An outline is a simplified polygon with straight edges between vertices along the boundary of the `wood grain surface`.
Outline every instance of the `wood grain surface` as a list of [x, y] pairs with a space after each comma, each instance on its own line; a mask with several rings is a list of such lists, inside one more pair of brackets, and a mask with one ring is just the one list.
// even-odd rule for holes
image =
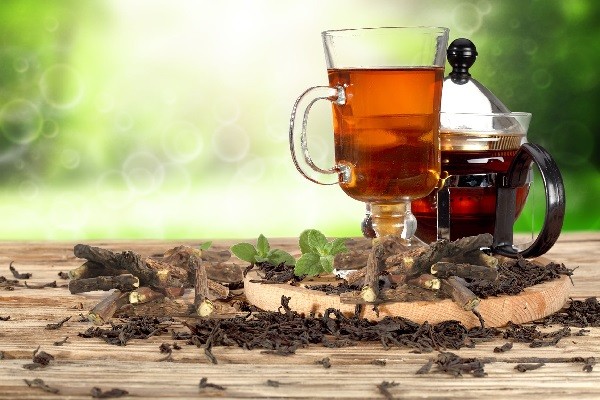
[[[74, 243], [2, 242], [0, 246], [0, 275], [13, 278], [8, 268], [10, 261], [21, 272], [30, 272], [34, 275], [27, 281], [31, 286], [57, 280], [58, 288], [32, 289], [17, 287], [12, 291], [0, 290], [0, 317], [11, 317], [6, 321], [0, 321], [0, 399], [90, 399], [93, 386], [106, 390], [117, 388], [128, 390], [130, 398], [156, 399], [219, 398], [384, 398], [377, 387], [383, 381], [398, 383], [388, 390], [394, 398], [442, 398], [533, 399], [600, 398], [599, 366], [589, 373], [582, 371], [582, 363], [548, 363], [541, 368], [523, 373], [513, 368], [524, 357], [600, 357], [600, 328], [591, 328], [582, 336], [573, 335], [560, 341], [556, 347], [531, 348], [525, 343], [515, 343], [513, 349], [505, 353], [494, 353], [493, 348], [506, 343], [501, 339], [454, 351], [461, 356], [486, 358], [489, 362], [485, 364], [486, 377], [475, 378], [468, 375], [458, 378], [442, 374], [415, 375], [418, 369], [437, 353], [417, 354], [405, 349], [384, 350], [380, 344], [366, 344], [340, 349], [312, 346], [298, 350], [297, 354], [287, 357], [230, 347], [217, 347], [212, 350], [220, 363], [211, 364], [202, 350], [194, 346], [186, 346], [173, 352], [173, 362], [160, 361], [166, 356], [158, 351], [161, 343], [173, 343], [170, 335], [157, 336], [146, 340], [133, 340], [123, 347], [109, 345], [98, 339], [87, 339], [76, 336], [91, 326], [86, 322], [78, 322], [79, 317], [105, 296], [105, 292], [71, 295], [57, 274], [83, 263], [72, 255]], [[600, 295], [600, 233], [570, 233], [563, 235], [546, 257], [576, 269], [570, 294], [574, 299]], [[131, 242], [119, 241], [95, 241], [94, 245], [118, 251], [133, 250], [145, 255], [157, 254], [181, 244], [197, 245], [208, 239], [172, 242], [156, 241]], [[56, 358], [49, 367], [39, 370], [23, 369], [38, 346]], [[29, 388], [23, 380], [41, 378], [50, 386], [59, 389], [59, 394], [47, 393], [38, 388]], [[297, 244], [291, 239], [271, 239], [271, 245], [298, 253]], [[45, 330], [46, 325], [68, 316], [72, 317], [60, 330]], [[199, 381], [204, 377], [226, 389], [199, 388]], [[216, 250], [226, 248], [240, 240], [215, 240], [213, 246]], [[330, 357], [331, 368], [325, 368], [317, 362], [325, 357]], [[68, 341], [60, 347], [52, 344], [66, 337]], [[372, 364], [374, 360], [386, 360], [385, 366]], [[280, 382], [278, 388], [268, 384], [269, 380]], [[175, 324], [172, 329], [184, 330], [181, 325]]]

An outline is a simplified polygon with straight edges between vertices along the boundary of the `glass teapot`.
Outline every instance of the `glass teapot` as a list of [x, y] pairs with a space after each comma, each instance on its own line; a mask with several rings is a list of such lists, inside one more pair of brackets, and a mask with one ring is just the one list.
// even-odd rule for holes
[[[491, 233], [494, 237], [493, 252], [512, 257], [536, 257], [548, 251], [559, 237], [565, 213], [565, 192], [561, 174], [550, 154], [541, 146], [527, 142], [526, 135], [531, 117], [530, 113], [512, 112], [484, 86], [470, 75], [469, 69], [475, 61], [477, 54], [476, 47], [470, 40], [462, 38], [452, 41], [447, 50], [447, 59], [454, 70], [444, 79], [440, 119], [440, 139], [442, 170], [445, 176], [439, 188], [426, 197], [412, 202], [412, 210], [418, 222], [416, 236], [428, 242], [438, 239], [454, 239], [484, 233]], [[544, 184], [546, 209], [543, 225], [536, 239], [523, 250], [513, 244], [513, 225], [525, 205], [530, 188], [533, 164], [537, 165]], [[369, 209], [362, 225], [363, 235], [371, 237]]]

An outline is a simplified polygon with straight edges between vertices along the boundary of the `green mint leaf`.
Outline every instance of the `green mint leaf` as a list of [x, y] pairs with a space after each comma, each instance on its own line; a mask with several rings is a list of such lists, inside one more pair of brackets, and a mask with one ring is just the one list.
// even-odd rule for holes
[[271, 249], [267, 257], [273, 265], [278, 265], [283, 263], [291, 266], [295, 265], [296, 261], [294, 257], [288, 253], [282, 250], [278, 249]]
[[256, 255], [255, 258], [255, 263], [271, 262], [270, 261], [267, 257], [261, 257], [260, 255]]
[[309, 230], [308, 237], [308, 244], [312, 251], [318, 253], [322, 250], [327, 243], [327, 240], [324, 234], [317, 230]]
[[346, 239], [344, 238], [337, 238], [332, 242], [332, 246], [331, 250], [329, 254], [334, 255], [344, 252], [348, 250], [346, 246]]
[[199, 245], [199, 249], [202, 250], [208, 250], [212, 245], [212, 241], [207, 241], [209, 242], [205, 242]]
[[309, 244], [308, 240], [308, 236], [311, 231], [313, 231], [312, 229], [308, 229], [303, 231], [300, 235], [299, 240], [299, 246], [302, 253], [303, 254], [312, 252], [312, 250]]
[[257, 255], [257, 251], [253, 245], [248, 243], [240, 243], [232, 246], [230, 249], [233, 254], [240, 259], [252, 263], [256, 262], [255, 258]]
[[294, 272], [295, 275], [298, 276], [306, 275], [311, 276], [317, 275], [322, 272], [323, 272], [321, 264], [319, 255], [314, 253], [305, 253], [297, 260], [295, 265]]
[[256, 249], [258, 253], [261, 257], [267, 257], [267, 255], [270, 249], [270, 246], [268, 241], [266, 237], [262, 234], [260, 234], [258, 238], [257, 243]]
[[321, 268], [326, 272], [329, 273], [333, 272], [334, 256], [332, 255], [324, 255], [326, 256], [321, 256], [319, 261], [320, 261]]

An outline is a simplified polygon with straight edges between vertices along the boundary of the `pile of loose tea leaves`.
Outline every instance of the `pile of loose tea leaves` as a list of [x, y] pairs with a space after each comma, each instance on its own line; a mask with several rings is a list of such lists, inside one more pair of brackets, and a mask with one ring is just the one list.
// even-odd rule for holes
[[[189, 344], [206, 347], [219, 346], [236, 346], [246, 349], [260, 349], [282, 355], [293, 354], [298, 349], [313, 344], [320, 344], [326, 347], [345, 347], [355, 345], [359, 342], [379, 342], [385, 349], [396, 346], [410, 348], [417, 352], [427, 352], [444, 349], [459, 349], [466, 346], [472, 347], [478, 342], [492, 339], [500, 334], [499, 330], [491, 328], [477, 328], [467, 329], [457, 321], [448, 321], [436, 325], [416, 323], [400, 317], [388, 317], [376, 323], [356, 316], [346, 317], [339, 310], [328, 309], [323, 316], [304, 316], [293, 311], [288, 307], [289, 298], [283, 296], [280, 312], [257, 312], [231, 318], [208, 318], [192, 324], [185, 323], [190, 332], [172, 332], [173, 340], [187, 340]], [[167, 328], [164, 320], [144, 318], [132, 318], [121, 324], [113, 324], [110, 330], [94, 326], [79, 336], [88, 338], [99, 337], [110, 344], [123, 345], [131, 338], [144, 339], [152, 336], [167, 333]]]
[[79, 334], [80, 337], [89, 338], [102, 338], [106, 343], [115, 345], [124, 346], [132, 339], [147, 339], [151, 337], [160, 335], [168, 332], [168, 328], [174, 320], [171, 318], [141, 317], [132, 317], [121, 323], [111, 323], [111, 328], [91, 327], [84, 332]]
[[[411, 348], [418, 352], [473, 347], [478, 343], [496, 338], [503, 338], [511, 341], [493, 351], [498, 353], [512, 350], [512, 342], [530, 343], [530, 347], [554, 346], [562, 339], [572, 335], [570, 326], [585, 327], [598, 326], [598, 299], [594, 297], [582, 301], [574, 300], [563, 311], [531, 324], [509, 324], [503, 329], [479, 327], [468, 329], [457, 321], [448, 321], [433, 325], [427, 323], [419, 324], [401, 317], [387, 317], [379, 321], [371, 321], [355, 315], [349, 317], [334, 309], [329, 309], [321, 316], [299, 314], [288, 307], [289, 298], [284, 296], [279, 312], [254, 311], [242, 316], [227, 318], [206, 318], [194, 323], [184, 323], [189, 332], [171, 331], [172, 338], [200, 346], [236, 346], [247, 349], [261, 349], [283, 354], [292, 354], [297, 349], [313, 344], [319, 344], [328, 347], [343, 347], [355, 345], [359, 342], [376, 342], [387, 348], [395, 346]], [[109, 328], [91, 327], [79, 335], [85, 338], [100, 338], [113, 345], [126, 345], [130, 339], [144, 339], [167, 334], [174, 320], [170, 318], [142, 317], [121, 318], [121, 323], [113, 323]], [[542, 332], [537, 326], [547, 326], [560, 323], [564, 327], [548, 332]], [[577, 335], [586, 334], [580, 331]]]
[[498, 278], [493, 281], [488, 281], [473, 279], [468, 280], [470, 289], [481, 298], [486, 298], [491, 296], [508, 295], [516, 295], [523, 291], [525, 288], [556, 279], [562, 276], [571, 276], [573, 272], [562, 264], [551, 262], [544, 266], [538, 264], [522, 258], [512, 260], [508, 260], [498, 265]]
[[580, 300], [572, 300], [568, 307], [543, 319], [541, 323], [545, 325], [558, 324], [577, 327], [600, 327], [600, 303], [596, 297], [591, 297], [582, 301]]

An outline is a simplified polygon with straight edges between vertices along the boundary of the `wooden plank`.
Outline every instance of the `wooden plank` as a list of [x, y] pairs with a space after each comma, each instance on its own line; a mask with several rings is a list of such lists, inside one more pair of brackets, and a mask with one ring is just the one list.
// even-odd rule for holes
[[[388, 390], [397, 398], [432, 398], [449, 397], [509, 399], [519, 398], [530, 399], [599, 398], [600, 394], [596, 369], [591, 373], [583, 372], [581, 363], [550, 363], [537, 370], [520, 373], [513, 368], [521, 357], [587, 357], [600, 355], [600, 328], [591, 328], [586, 335], [566, 338], [553, 347], [531, 349], [527, 344], [516, 343], [510, 352], [493, 353], [493, 348], [505, 342], [498, 340], [453, 352], [463, 357], [481, 357], [495, 360], [485, 365], [486, 378], [463, 377], [459, 379], [443, 374], [414, 375], [416, 371], [438, 353], [416, 354], [407, 349], [383, 350], [380, 344], [365, 344], [336, 350], [314, 345], [297, 351], [296, 355], [286, 357], [235, 348], [216, 347], [212, 350], [219, 362], [216, 366], [209, 363], [201, 349], [189, 345], [173, 351], [173, 362], [160, 361], [165, 355], [159, 352], [160, 343], [173, 343], [169, 334], [145, 340], [134, 340], [124, 347], [111, 346], [98, 339], [86, 339], [76, 336], [91, 325], [86, 322], [78, 322], [79, 313], [86, 312], [107, 293], [100, 292], [70, 296], [66, 287], [53, 289], [35, 289], [17, 288], [13, 291], [0, 290], [0, 316], [10, 316], [9, 321], [0, 321], [0, 349], [6, 357], [0, 361], [0, 399], [57, 398], [88, 399], [93, 386], [106, 390], [116, 387], [129, 391], [132, 397], [153, 399], [176, 398], [382, 398], [376, 386], [384, 380], [400, 384]], [[0, 275], [11, 277], [8, 267], [10, 261], [21, 272], [34, 273], [27, 283], [38, 284], [56, 280], [58, 285], [64, 285], [58, 274], [83, 263], [72, 255], [73, 243], [47, 243], [3, 242], [0, 246]], [[572, 297], [579, 298], [598, 295], [600, 284], [600, 233], [564, 234], [546, 257], [577, 268], [573, 279]], [[145, 255], [157, 254], [183, 243], [156, 241], [133, 242], [121, 241], [97, 241], [92, 244], [118, 251], [133, 250]], [[23, 368], [39, 344], [40, 349], [55, 356], [54, 362], [46, 369], [29, 371]], [[23, 380], [41, 378], [49, 385], [60, 390], [59, 396], [26, 386]], [[298, 253], [296, 241], [292, 239], [272, 239], [270, 245]], [[197, 387], [202, 376], [212, 383], [226, 386], [225, 391]], [[45, 330], [46, 324], [58, 321], [67, 316], [73, 317], [59, 330]], [[214, 249], [224, 249], [240, 240], [214, 241]], [[330, 357], [331, 368], [327, 369], [315, 362]], [[70, 338], [61, 347], [53, 344], [66, 336]], [[375, 359], [386, 360], [386, 366], [372, 365]], [[280, 381], [279, 387], [267, 386], [267, 380]], [[206, 240], [184, 242], [194, 246]], [[183, 330], [181, 324], [175, 324], [172, 329]]]

